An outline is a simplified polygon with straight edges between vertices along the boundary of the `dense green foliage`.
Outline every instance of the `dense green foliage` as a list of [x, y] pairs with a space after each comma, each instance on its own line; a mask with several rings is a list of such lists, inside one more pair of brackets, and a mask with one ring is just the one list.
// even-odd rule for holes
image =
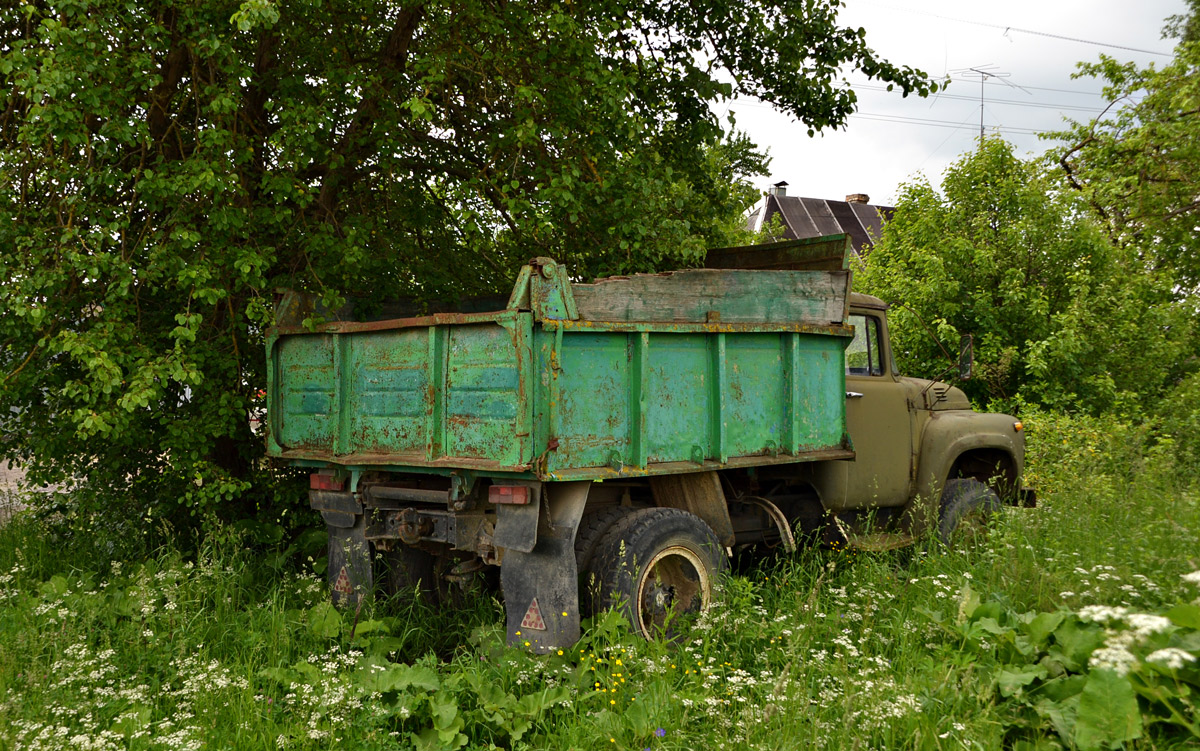
[[1195, 12], [1170, 20], [1167, 33], [1180, 38], [1173, 60], [1161, 69], [1118, 63], [1109, 57], [1080, 67], [1079, 75], [1103, 78], [1111, 104], [1100, 117], [1053, 136], [1060, 142], [1044, 159], [1027, 162], [1015, 157], [1009, 145], [997, 139], [985, 141], [947, 170], [941, 194], [920, 180], [902, 188], [895, 215], [856, 279], [860, 287], [899, 305], [893, 312], [893, 342], [903, 370], [932, 377], [946, 373], [960, 334], [974, 336], [978, 376], [963, 386], [978, 404], [1017, 409], [1029, 403], [1094, 414], [1117, 413], [1158, 424], [1161, 439], [1177, 443], [1184, 456], [1194, 457], [1200, 433], [1197, 428], [1196, 376], [1200, 361], [1200, 331], [1196, 324], [1200, 260], [1200, 187], [1194, 166], [1200, 162], [1200, 42]]
[[851, 68], [909, 93], [933, 89], [925, 75], [878, 59], [857, 30], [837, 25], [838, 2], [512, 2], [379, 0], [375, 2], [31, 0], [0, 4], [0, 424], [3, 456], [26, 463], [35, 481], [72, 478], [103, 494], [102, 505], [167, 510], [240, 499], [244, 511], [275, 502], [248, 419], [264, 381], [261, 339], [277, 287], [308, 288], [332, 302], [352, 294], [446, 300], [509, 288], [517, 266], [534, 255], [556, 256], [580, 277], [694, 263], [704, 248], [729, 241], [752, 194], [745, 178], [762, 170], [763, 159], [744, 138], [727, 133], [709, 105], [736, 94], [757, 96], [814, 129], [843, 123], [856, 99], [841, 79]]
[[1065, 144], [1052, 152], [1070, 187], [1083, 195], [1115, 244], [1133, 248], [1150, 267], [1168, 271], [1188, 294], [1200, 291], [1200, 253], [1196, 253], [1196, 239], [1200, 225], [1200, 178], [1195, 167], [1200, 161], [1200, 19], [1194, 2], [1191, 15], [1174, 19], [1167, 32], [1180, 36], [1173, 60], [1160, 69], [1152, 65], [1142, 68], [1103, 55], [1098, 63], [1082, 65], [1078, 75], [1099, 78], [1112, 105], [1101, 117], [1087, 123], [1072, 123], [1069, 130], [1056, 136]]
[[22, 518], [0, 527], [0, 746], [16, 749], [297, 748], [718, 749], [849, 748], [930, 749], [1172, 749], [1195, 748], [1200, 645], [1200, 495], [1161, 445], [1147, 447], [1145, 429], [1118, 421], [1029, 410], [1030, 475], [1040, 491], [1039, 509], [1010, 509], [974, 554], [946, 552], [931, 540], [896, 555], [810, 550], [726, 578], [720, 604], [674, 645], [633, 639], [619, 613], [595, 619], [577, 647], [540, 658], [504, 647], [503, 613], [490, 598], [475, 599], [473, 608], [436, 612], [379, 602], [357, 613], [333, 610], [302, 554], [300, 573], [274, 555], [258, 555], [230, 530], [212, 530], [194, 558], [171, 549], [110, 566], [108, 533], [77, 534], [79, 519], [52, 524]]
[[1057, 191], [1038, 163], [1019, 160], [1004, 141], [990, 139], [947, 170], [941, 195], [924, 181], [904, 186], [893, 216], [856, 279], [858, 287], [897, 304], [891, 315], [893, 345], [903, 372], [937, 375], [949, 367], [945, 352], [957, 352], [959, 335], [973, 335], [978, 374], [963, 386], [978, 403], [1016, 404], [1022, 401], [1098, 413], [1108, 411], [1141, 412], [1145, 397], [1159, 394], [1196, 366], [1188, 359], [1197, 348], [1194, 308], [1174, 295], [1172, 276], [1152, 270], [1132, 247], [1111, 242], [1075, 194]]

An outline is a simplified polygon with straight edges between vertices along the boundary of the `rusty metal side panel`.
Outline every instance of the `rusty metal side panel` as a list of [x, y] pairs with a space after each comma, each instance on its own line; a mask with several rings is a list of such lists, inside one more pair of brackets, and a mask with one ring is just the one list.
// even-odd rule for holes
[[286, 333], [271, 337], [269, 347], [272, 376], [268, 410], [272, 416], [270, 454], [329, 460], [369, 456], [377, 463], [484, 463], [505, 467], [528, 465], [532, 458], [532, 398], [529, 380], [532, 375], [531, 314], [510, 314], [456, 324], [425, 319], [414, 325], [317, 333]]
[[644, 427], [648, 461], [654, 463], [688, 460], [696, 462], [712, 455], [712, 431], [709, 423], [713, 409], [713, 357], [711, 340], [708, 334], [686, 334], [673, 336], [652, 336], [649, 357], [647, 416]]
[[338, 375], [335, 354], [335, 337], [331, 335], [312, 335], [305, 337], [289, 337], [277, 339], [271, 350], [271, 369], [274, 377], [269, 396], [268, 412], [271, 418], [271, 438], [273, 443], [282, 447], [332, 446], [337, 432], [337, 417]]
[[346, 391], [344, 422], [348, 424], [348, 431], [334, 453], [407, 453], [425, 450], [429, 428], [426, 417], [429, 406], [427, 389], [431, 365], [429, 354], [430, 327], [416, 327], [390, 331], [339, 334], [342, 349], [349, 349], [348, 366], [339, 381]]
[[449, 327], [445, 381], [444, 456], [495, 460], [503, 465], [512, 466], [528, 463], [532, 458], [531, 421], [532, 415], [529, 379], [531, 372], [531, 335], [532, 317], [527, 314], [512, 325], [484, 325]]
[[594, 331], [560, 329], [538, 333], [543, 373], [539, 383], [546, 406], [540, 413], [547, 448], [544, 477], [589, 466], [617, 471], [671, 464], [689, 472], [710, 461], [720, 464], [747, 457], [802, 456], [844, 448], [845, 418], [843, 355], [845, 337], [792, 332]]

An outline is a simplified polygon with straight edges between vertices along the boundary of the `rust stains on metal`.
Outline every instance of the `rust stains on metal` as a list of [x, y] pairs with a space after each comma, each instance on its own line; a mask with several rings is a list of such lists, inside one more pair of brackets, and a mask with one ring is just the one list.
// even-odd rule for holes
[[698, 462], [670, 462], [650, 463], [644, 467], [624, 466], [619, 470], [606, 466], [574, 468], [554, 471], [538, 478], [555, 481], [585, 479], [602, 480], [676, 473], [715, 470], [730, 468], [796, 463], [825, 460], [843, 460], [855, 458], [855, 451], [843, 448], [803, 451], [797, 455], [783, 454], [773, 454], [769, 449], [753, 455], [731, 457], [726, 463], [704, 459]]
[[278, 327], [271, 330], [272, 336], [335, 333], [355, 333], [385, 331], [406, 328], [414, 328], [447, 325], [490, 323], [502, 323], [515, 320], [519, 311], [496, 311], [480, 313], [442, 313], [415, 317], [363, 322], [353, 322], [335, 321], [317, 325], [312, 328], [301, 326]]
[[422, 453], [418, 455], [412, 452], [396, 453], [380, 453], [376, 454], [360, 453], [337, 455], [327, 450], [296, 448], [283, 451], [277, 456], [282, 459], [325, 462], [330, 464], [351, 467], [373, 467], [383, 468], [407, 465], [435, 468], [460, 468], [481, 471], [510, 472], [526, 472], [532, 466], [528, 463], [507, 465], [495, 460], [481, 459], [468, 457], [446, 456], [430, 460]]
[[832, 323], [827, 325], [796, 323], [772, 323], [768, 324], [711, 322], [705, 323], [649, 322], [593, 321], [577, 320], [549, 320], [541, 322], [544, 330], [551, 331], [558, 329], [606, 332], [652, 332], [675, 333], [797, 333], [849, 337], [854, 335], [851, 327]]

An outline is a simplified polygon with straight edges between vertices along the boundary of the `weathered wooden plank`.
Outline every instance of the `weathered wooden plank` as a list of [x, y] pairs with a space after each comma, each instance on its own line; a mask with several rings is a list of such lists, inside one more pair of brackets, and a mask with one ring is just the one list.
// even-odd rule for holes
[[705, 269], [602, 279], [593, 284], [571, 285], [578, 312], [583, 320], [629, 322], [639, 321], [721, 323], [802, 323], [825, 324], [844, 321], [849, 279], [848, 271], [770, 271], [712, 270]]
[[706, 256], [705, 267], [712, 269], [806, 270], [813, 271], [846, 269], [851, 251], [850, 239], [845, 233], [820, 237], [800, 239], [742, 247], [711, 249]]

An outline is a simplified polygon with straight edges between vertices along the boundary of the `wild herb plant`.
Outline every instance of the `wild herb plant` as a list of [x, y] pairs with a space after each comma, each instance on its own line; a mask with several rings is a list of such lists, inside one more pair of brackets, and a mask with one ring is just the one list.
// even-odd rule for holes
[[1141, 430], [1110, 421], [1040, 413], [1029, 421], [1031, 471], [1041, 497], [1037, 509], [1013, 509], [999, 517], [984, 548], [970, 553], [948, 551], [932, 540], [892, 554], [813, 550], [766, 560], [724, 580], [721, 603], [687, 626], [675, 642], [641, 642], [613, 612], [591, 620], [580, 643], [544, 657], [505, 646], [500, 602], [481, 594], [466, 609], [434, 611], [410, 600], [377, 601], [354, 613], [330, 607], [316, 561], [281, 541], [272, 556], [250, 545], [252, 530], [216, 527], [186, 556], [170, 545], [138, 560], [105, 559], [97, 551], [125, 549], [25, 514], [0, 527], [0, 749], [399, 748], [726, 749], [1195, 748], [1200, 645], [1200, 498], [1173, 458]]

